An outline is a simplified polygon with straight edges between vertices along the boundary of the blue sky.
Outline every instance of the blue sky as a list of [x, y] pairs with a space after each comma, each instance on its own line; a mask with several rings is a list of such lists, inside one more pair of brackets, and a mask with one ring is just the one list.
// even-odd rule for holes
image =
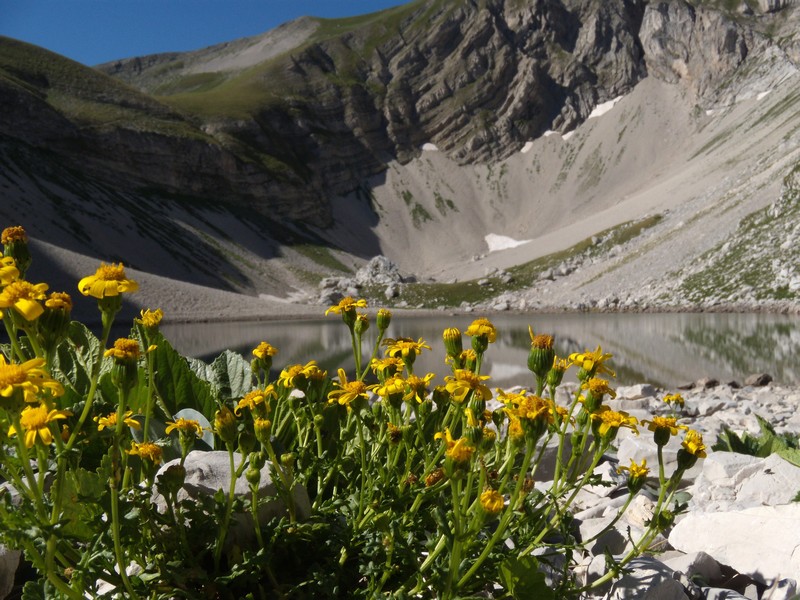
[[217, 43], [262, 33], [296, 17], [307, 15], [329, 18], [359, 15], [406, 3], [411, 0], [0, 0], [0, 34], [33, 43], [88, 65], [93, 65], [117, 59], [160, 52], [193, 50]]

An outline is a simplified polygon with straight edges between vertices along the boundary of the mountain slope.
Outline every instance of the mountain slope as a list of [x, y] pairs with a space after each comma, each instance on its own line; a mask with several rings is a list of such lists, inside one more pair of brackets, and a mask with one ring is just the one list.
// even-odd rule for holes
[[[699, 263], [714, 265], [713, 249], [736, 234], [739, 223], [777, 201], [784, 177], [798, 161], [798, 8], [778, 3], [778, 14], [724, 2], [552, 0], [420, 0], [388, 11], [346, 20], [303, 19], [259, 36], [193, 52], [117, 61], [93, 70], [13, 40], [0, 39], [0, 185], [8, 201], [0, 205], [0, 218], [26, 225], [33, 235], [73, 251], [128, 263], [143, 271], [252, 295], [314, 296], [317, 280], [329, 273], [346, 274], [375, 254], [386, 254], [409, 274], [441, 281], [480, 279], [495, 269], [513, 270], [514, 284], [496, 278], [468, 293], [479, 306], [660, 306], [683, 300], [704, 304], [752, 297], [697, 289]], [[459, 305], [465, 288], [426, 294], [408, 287], [401, 301]], [[760, 297], [797, 298], [791, 284], [797, 256], [789, 243], [780, 287]], [[488, 253], [487, 233], [532, 243]], [[792, 210], [769, 213], [789, 224]], [[749, 242], [769, 247], [774, 237]], [[648, 223], [620, 229], [627, 221]]]

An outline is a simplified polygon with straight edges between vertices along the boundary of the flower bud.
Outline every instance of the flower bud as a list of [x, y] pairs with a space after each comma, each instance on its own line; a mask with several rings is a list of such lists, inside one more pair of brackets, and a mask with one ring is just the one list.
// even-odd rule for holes
[[71, 319], [72, 301], [70, 296], [66, 293], [54, 292], [50, 294], [45, 302], [43, 314], [39, 317], [39, 331], [45, 347], [52, 351], [67, 335]]
[[259, 485], [261, 477], [261, 473], [260, 469], [254, 468], [252, 467], [247, 469], [245, 473], [245, 477], [248, 482], [251, 486], [257, 487]]
[[451, 357], [456, 357], [460, 356], [463, 350], [462, 339], [462, 335], [459, 329], [452, 327], [444, 330], [443, 337], [444, 345], [447, 355]]
[[3, 230], [0, 236], [0, 241], [4, 248], [4, 256], [14, 258], [16, 267], [19, 272], [19, 278], [24, 279], [25, 274], [32, 261], [28, 245], [28, 237], [23, 227], [19, 226], [12, 226]]
[[251, 468], [261, 469], [265, 466], [266, 462], [266, 456], [264, 452], [249, 452], [249, 463]]
[[270, 443], [270, 435], [272, 422], [268, 419], [262, 418], [254, 418], [254, 428], [256, 439], [264, 446], [268, 446]]
[[220, 410], [216, 411], [214, 419], [214, 430], [223, 442], [227, 444], [231, 444], [236, 440], [237, 434], [237, 422], [234, 413], [228, 407], [223, 406]]
[[354, 331], [357, 336], [360, 336], [369, 329], [369, 321], [367, 315], [358, 312], [354, 325]]
[[529, 326], [529, 333], [531, 340], [531, 347], [528, 358], [527, 365], [529, 370], [539, 379], [544, 380], [553, 366], [555, 357], [555, 351], [553, 347], [553, 337], [545, 334], [534, 335], [532, 328]]
[[380, 333], [384, 333], [388, 328], [391, 322], [392, 317], [392, 313], [388, 310], [384, 308], [380, 308], [377, 313], [377, 326]]
[[293, 467], [296, 461], [297, 455], [291, 452], [281, 454], [280, 458], [281, 466], [287, 469], [289, 469]]

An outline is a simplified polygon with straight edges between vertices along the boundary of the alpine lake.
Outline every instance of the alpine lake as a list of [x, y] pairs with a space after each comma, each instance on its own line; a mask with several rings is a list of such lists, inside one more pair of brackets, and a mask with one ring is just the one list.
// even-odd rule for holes
[[[554, 335], [556, 353], [561, 357], [599, 347], [614, 357], [608, 362], [616, 374], [613, 386], [649, 383], [668, 390], [706, 377], [725, 383], [735, 381], [743, 384], [748, 375], [767, 372], [777, 384], [792, 386], [800, 383], [800, 319], [797, 315], [721, 313], [575, 313], [541, 314], [495, 314], [488, 316], [497, 329], [497, 340], [487, 349], [481, 372], [490, 376], [489, 387], [506, 389], [518, 385], [531, 388], [535, 379], [526, 366], [530, 342], [529, 325], [534, 332]], [[161, 331], [180, 354], [210, 361], [228, 348], [250, 360], [252, 349], [266, 340], [280, 351], [274, 358], [273, 379], [285, 366], [314, 360], [333, 376], [338, 368], [353, 369], [353, 359], [350, 335], [339, 315], [332, 314], [321, 320], [246, 321], [208, 323], [162, 324]], [[418, 357], [414, 367], [415, 374], [436, 373], [433, 385], [440, 385], [451, 370], [445, 361], [442, 333], [446, 327], [458, 327], [463, 332], [479, 314], [439, 315], [419, 317], [394, 316], [385, 337], [423, 339], [431, 348]], [[372, 355], [376, 333], [374, 319], [371, 315], [371, 327], [363, 336], [362, 352], [366, 363]], [[570, 368], [564, 381], [574, 381], [576, 371]], [[464, 336], [464, 348], [469, 347], [470, 337]], [[383, 346], [377, 354], [383, 356]]]

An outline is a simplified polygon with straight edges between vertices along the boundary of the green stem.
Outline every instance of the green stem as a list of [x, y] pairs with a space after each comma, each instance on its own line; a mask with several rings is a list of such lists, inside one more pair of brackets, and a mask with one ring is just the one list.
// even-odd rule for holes
[[[68, 440], [63, 454], [69, 452], [74, 445], [81, 430], [91, 411], [98, 384], [101, 364], [104, 357], [103, 350], [101, 349], [92, 368], [90, 388], [87, 395], [84, 407], [77, 423]], [[110, 333], [110, 330], [113, 323], [113, 319], [104, 319], [101, 343], [101, 348], [106, 347]]]
[[226, 443], [229, 458], [230, 480], [225, 512], [216, 543], [214, 553], [214, 561], [215, 573], [219, 571], [219, 567], [223, 548], [232, 515], [233, 502], [235, 497], [236, 472], [234, 452], [232, 444]]
[[518, 478], [510, 499], [509, 503], [505, 508], [499, 523], [494, 533], [487, 543], [482, 552], [469, 569], [458, 582], [457, 589], [461, 589], [468, 581], [480, 568], [486, 560], [495, 546], [505, 533], [509, 523], [516, 509], [517, 502], [525, 481], [529, 464], [532, 458], [535, 447], [533, 444], [527, 444], [526, 451]]
[[12, 349], [12, 354], [16, 355], [17, 359], [20, 363], [25, 362], [27, 359], [23, 353], [19, 345], [15, 330], [10, 322], [11, 318], [0, 319], [3, 320]]

